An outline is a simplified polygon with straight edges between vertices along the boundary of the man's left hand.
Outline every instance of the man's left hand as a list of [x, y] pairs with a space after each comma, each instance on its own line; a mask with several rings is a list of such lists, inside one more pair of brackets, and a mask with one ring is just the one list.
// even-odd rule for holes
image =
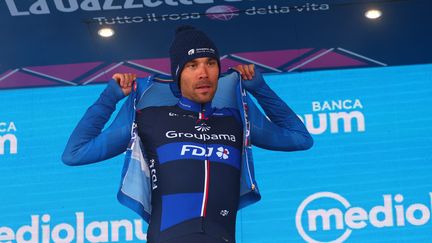
[[241, 79], [242, 77], [242, 82], [243, 88], [250, 92], [254, 92], [257, 91], [262, 88], [263, 85], [265, 85], [265, 81], [261, 73], [257, 68], [256, 70], [254, 64], [248, 64], [246, 65], [238, 65], [235, 67], [233, 67], [233, 69], [240, 73]]
[[238, 65], [235, 67], [232, 68], [239, 72], [243, 80], [252, 80], [255, 75], [255, 71], [254, 64], [246, 64], [242, 65]]

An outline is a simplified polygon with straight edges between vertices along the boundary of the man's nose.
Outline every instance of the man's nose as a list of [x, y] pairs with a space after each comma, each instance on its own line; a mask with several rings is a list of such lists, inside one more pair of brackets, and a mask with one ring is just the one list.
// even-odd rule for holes
[[199, 65], [198, 72], [199, 78], [207, 78], [208, 76], [208, 70], [206, 65]]

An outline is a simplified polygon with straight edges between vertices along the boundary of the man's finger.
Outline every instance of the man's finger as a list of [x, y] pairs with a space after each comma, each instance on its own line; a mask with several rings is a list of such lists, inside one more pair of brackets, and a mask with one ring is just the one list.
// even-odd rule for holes
[[131, 87], [133, 80], [133, 76], [130, 72], [128, 75], [127, 87]]
[[112, 78], [116, 81], [118, 82], [116, 83], [119, 83], [121, 79], [121, 74], [117, 73], [115, 73]]
[[244, 65], [238, 65], [237, 68], [240, 73], [240, 74], [242, 77], [242, 79], [247, 79], [246, 71], [244, 67]]
[[125, 73], [125, 78], [124, 87], [129, 87], [131, 82], [131, 74], [129, 73]]
[[245, 74], [246, 78], [244, 78], [248, 80], [252, 79], [250, 68], [250, 66], [248, 65], [244, 65]]
[[122, 87], [124, 86], [124, 75], [122, 74], [116, 74], [116, 78], [117, 82], [121, 88]]
[[251, 80], [255, 75], [255, 73], [254, 64], [250, 64], [248, 65], [249, 67], [250, 74], [251, 76]]
[[235, 71], [236, 70], [242, 75], [244, 72], [242, 66], [243, 65], [238, 65], [235, 67]]
[[123, 73], [121, 76], [120, 85], [123, 89], [125, 87], [126, 79], [125, 81], [125, 76]]

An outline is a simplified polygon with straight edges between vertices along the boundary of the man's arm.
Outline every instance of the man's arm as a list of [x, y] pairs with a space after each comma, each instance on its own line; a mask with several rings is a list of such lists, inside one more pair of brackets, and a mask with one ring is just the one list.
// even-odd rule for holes
[[90, 106], [72, 133], [66, 146], [62, 156], [63, 162], [68, 165], [82, 165], [101, 161], [115, 156], [125, 151], [131, 135], [130, 135], [132, 120], [130, 109], [134, 109], [130, 102], [133, 102], [131, 98], [126, 101], [116, 118], [110, 126], [103, 131], [102, 130], [116, 108], [117, 103], [131, 92], [132, 82], [137, 77], [127, 74], [115, 74], [108, 85], [94, 104]]
[[268, 119], [261, 113], [250, 98], [248, 98], [248, 112], [251, 124], [251, 138], [252, 144], [265, 149], [287, 151], [306, 150], [313, 146], [313, 139], [302, 122], [294, 112], [265, 82], [260, 72], [256, 70], [253, 65], [238, 65], [235, 69], [240, 72], [243, 80], [243, 87], [256, 98], [258, 102], [263, 109]]

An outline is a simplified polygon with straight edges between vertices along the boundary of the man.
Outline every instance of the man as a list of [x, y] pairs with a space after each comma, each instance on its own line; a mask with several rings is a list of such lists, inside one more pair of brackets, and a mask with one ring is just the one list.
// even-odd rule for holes
[[[182, 243], [207, 242], [235, 242], [235, 224], [237, 210], [259, 200], [260, 196], [254, 177], [250, 143], [268, 149], [289, 151], [307, 149], [312, 146], [312, 138], [294, 112], [266, 85], [259, 72], [251, 65], [239, 65], [236, 69], [246, 81], [239, 83], [235, 73], [221, 79], [219, 85], [220, 67], [219, 53], [213, 42], [202, 32], [190, 26], [183, 26], [178, 29], [170, 49], [171, 71], [174, 83], [164, 89], [160, 76], [134, 82], [135, 74], [116, 74], [99, 99], [86, 113], [72, 134], [62, 158], [66, 164], [73, 165], [93, 163], [128, 151], [118, 198], [120, 202], [139, 213], [149, 224], [147, 239], [151, 242]], [[115, 109], [115, 104], [125, 96], [129, 96], [112, 125], [101, 133], [103, 127]], [[257, 99], [271, 121], [262, 116], [243, 90], [243, 86]], [[169, 99], [170, 105], [154, 104], [158, 99]], [[220, 97], [234, 94], [234, 98], [225, 99], [222, 103]], [[218, 87], [223, 87], [224, 94], [216, 95]], [[170, 103], [176, 92], [179, 97], [174, 99], [176, 103]]]

